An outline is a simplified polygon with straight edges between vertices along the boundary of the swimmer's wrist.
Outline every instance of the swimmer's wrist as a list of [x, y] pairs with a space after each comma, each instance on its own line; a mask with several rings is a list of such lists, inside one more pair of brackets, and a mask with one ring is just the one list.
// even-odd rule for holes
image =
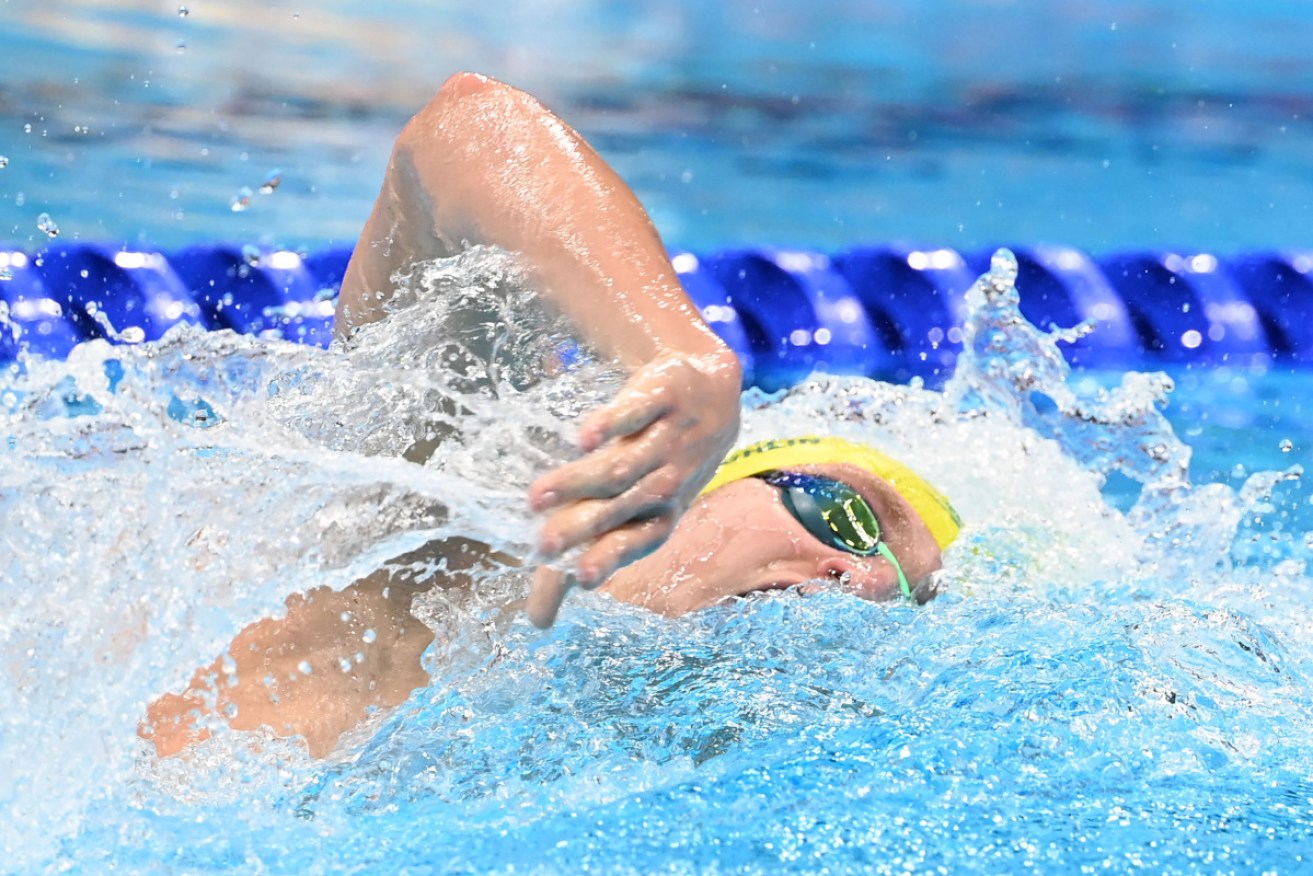
[[681, 339], [681, 343], [669, 345], [659, 343], [641, 365], [648, 366], [664, 361], [682, 361], [711, 381], [733, 387], [735, 395], [742, 385], [742, 365], [737, 355], [717, 336], [707, 330], [708, 337], [692, 337]]
[[653, 298], [654, 307], [646, 307], [634, 315], [634, 320], [641, 329], [643, 337], [641, 342], [628, 349], [637, 361], [633, 364], [646, 365], [657, 360], [676, 357], [714, 361], [726, 367], [740, 368], [738, 357], [702, 318], [701, 314], [676, 280], [670, 293]]

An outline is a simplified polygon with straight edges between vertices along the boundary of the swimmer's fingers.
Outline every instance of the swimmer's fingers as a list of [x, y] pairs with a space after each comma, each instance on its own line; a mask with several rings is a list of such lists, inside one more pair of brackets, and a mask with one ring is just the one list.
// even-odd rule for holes
[[629, 380], [612, 401], [600, 407], [587, 416], [580, 427], [580, 445], [585, 452], [591, 452], [612, 439], [639, 433], [668, 413], [670, 404], [667, 368], [656, 367], [639, 371]]
[[569, 591], [575, 585], [591, 590], [603, 583], [615, 570], [653, 552], [670, 536], [675, 524], [674, 514], [634, 522], [608, 533], [587, 550], [579, 560], [575, 574], [543, 565], [535, 570], [529, 596], [526, 603], [526, 613], [533, 624], [543, 630], [552, 626]]
[[532, 624], [542, 629], [549, 628], [554, 622], [564, 599], [571, 585], [570, 575], [560, 570], [540, 565], [534, 572], [530, 591], [526, 604], [526, 612]]
[[531, 507], [538, 512], [584, 499], [607, 499], [623, 495], [665, 462], [665, 450], [669, 443], [671, 430], [670, 425], [658, 423], [640, 435], [616, 441], [577, 460], [559, 467], [538, 478], [530, 487], [529, 496]]
[[711, 356], [669, 354], [637, 370], [614, 400], [587, 418], [581, 428], [581, 444], [587, 453], [583, 458], [542, 476], [530, 488], [530, 504], [539, 512], [582, 499], [616, 497], [657, 467], [668, 467], [675, 472], [680, 491], [690, 496], [708, 481], [738, 430], [738, 395], [740, 371], [732, 353], [726, 350]]
[[677, 516], [672, 513], [636, 521], [610, 531], [598, 539], [577, 561], [576, 570], [579, 585], [585, 589], [593, 589], [601, 585], [616, 571], [654, 552], [669, 538], [676, 524]]
[[542, 556], [550, 558], [594, 540], [631, 522], [667, 515], [677, 515], [682, 509], [679, 498], [680, 481], [667, 469], [661, 469], [646, 476], [631, 489], [614, 498], [581, 500], [561, 508], [546, 519], [540, 532], [538, 550]]

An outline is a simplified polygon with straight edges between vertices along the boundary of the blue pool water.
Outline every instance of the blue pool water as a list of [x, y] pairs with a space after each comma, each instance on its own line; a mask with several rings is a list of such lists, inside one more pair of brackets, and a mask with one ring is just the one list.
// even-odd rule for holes
[[[568, 446], [572, 411], [610, 392], [615, 376], [590, 365], [527, 389], [486, 394], [429, 365], [424, 351], [442, 349], [451, 302], [473, 300], [506, 265], [487, 253], [428, 270], [411, 307], [345, 352], [183, 329], [156, 346], [83, 345], [64, 363], [35, 363], [0, 378], [0, 864], [3, 872], [1104, 872], [1302, 872], [1313, 842], [1313, 639], [1310, 492], [1296, 474], [1309, 465], [1307, 375], [1278, 361], [1208, 369], [1175, 366], [1170, 381], [1117, 372], [1063, 373], [1039, 337], [981, 294], [973, 300], [977, 338], [1007, 330], [944, 387], [819, 378], [774, 398], [746, 398], [745, 439], [825, 428], [885, 445], [946, 489], [968, 523], [949, 556], [941, 597], [923, 609], [863, 603], [839, 593], [763, 595], [669, 622], [599, 596], [578, 595], [551, 632], [531, 630], [518, 610], [522, 575], [489, 576], [473, 593], [432, 593], [415, 609], [439, 636], [426, 659], [434, 682], [321, 763], [290, 743], [221, 734], [185, 760], [154, 761], [134, 733], [146, 703], [210, 661], [241, 627], [313, 585], [341, 586], [430, 537], [465, 533], [516, 553], [533, 538], [521, 487]], [[1056, 239], [1093, 250], [1180, 244], [1223, 251], [1306, 245], [1313, 191], [1308, 13], [1290, 3], [907, 3], [671, 3], [640, 13], [610, 2], [488, 4], [456, 13], [402, 1], [381, 11], [343, 0], [310, 8], [241, 2], [106, 6], [6, 0], [0, 17], [0, 237], [32, 250], [43, 211], [69, 236], [175, 246], [208, 239], [316, 245], [352, 240], [373, 196], [393, 132], [451, 69], [480, 68], [536, 90], [589, 133], [634, 183], [672, 245], [700, 248], [770, 242], [831, 248], [896, 236], [971, 249], [1000, 240]], [[421, 467], [399, 458], [414, 431], [435, 424], [434, 392], [466, 399], [472, 412], [439, 459]], [[534, 337], [557, 333], [517, 299], [501, 317]], [[235, 213], [230, 200], [277, 169], [283, 183]]]

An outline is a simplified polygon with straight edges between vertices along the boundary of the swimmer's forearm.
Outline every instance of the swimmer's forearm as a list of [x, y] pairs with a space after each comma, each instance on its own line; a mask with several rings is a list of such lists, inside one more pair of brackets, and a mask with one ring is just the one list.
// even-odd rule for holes
[[463, 73], [450, 79], [431, 103], [411, 120], [397, 141], [384, 188], [356, 252], [342, 293], [344, 323], [354, 324], [381, 316], [381, 305], [373, 293], [391, 293], [390, 273], [416, 260], [448, 254], [463, 240], [494, 244], [523, 254], [540, 277], [548, 296], [572, 318], [589, 340], [630, 367], [645, 364], [670, 350], [697, 355], [727, 353], [684, 293], [655, 229], [634, 194], [578, 134], [525, 93], [483, 77]]

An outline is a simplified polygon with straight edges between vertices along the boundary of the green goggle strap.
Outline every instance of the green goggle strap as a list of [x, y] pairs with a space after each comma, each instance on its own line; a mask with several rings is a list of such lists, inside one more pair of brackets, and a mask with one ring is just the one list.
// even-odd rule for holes
[[910, 601], [914, 599], [912, 590], [899, 561], [895, 557], [891, 550], [885, 542], [881, 541], [876, 546], [877, 553], [891, 564], [896, 571], [901, 592], [904, 599]]

